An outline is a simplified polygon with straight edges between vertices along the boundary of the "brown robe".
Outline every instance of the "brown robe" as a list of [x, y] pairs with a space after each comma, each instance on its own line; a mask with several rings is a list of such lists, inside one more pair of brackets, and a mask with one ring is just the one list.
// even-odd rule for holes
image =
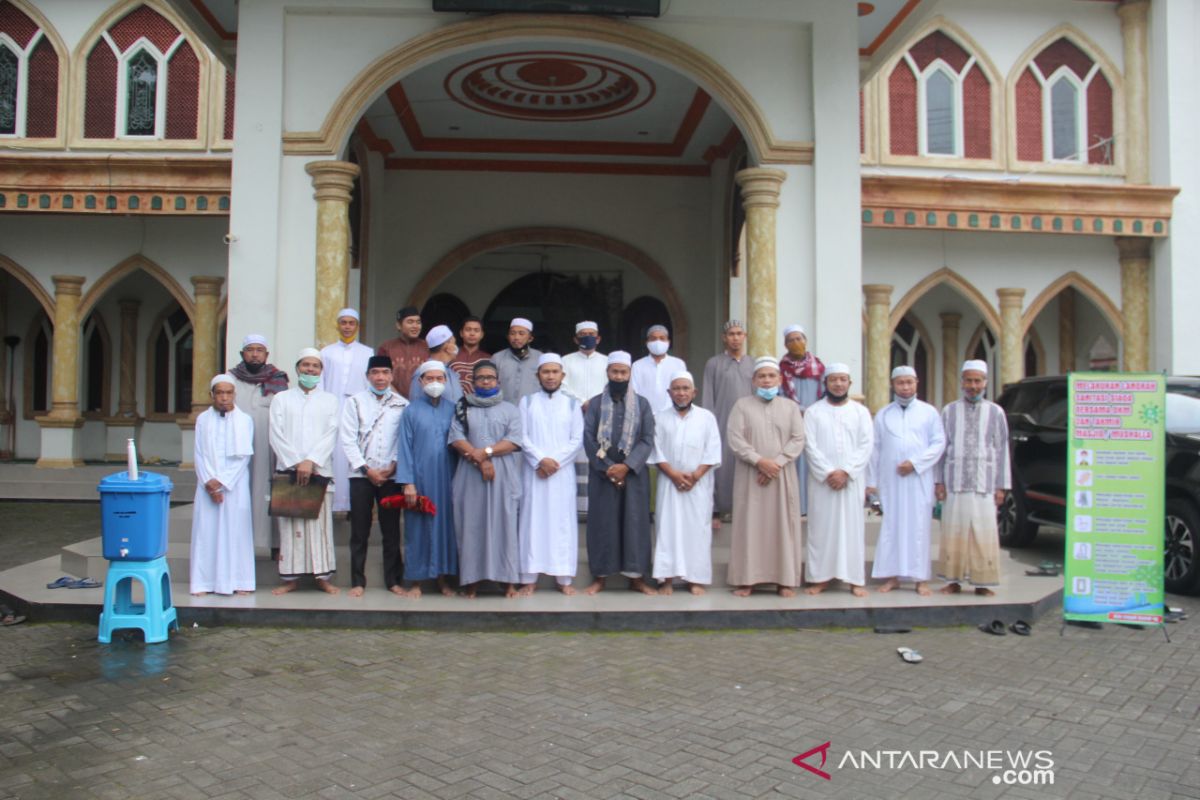
[[[733, 493], [733, 525], [728, 583], [737, 587], [765, 583], [794, 587], [801, 585], [803, 552], [798, 474], [792, 465], [803, 452], [805, 440], [802, 412], [798, 405], [781, 395], [766, 403], [755, 395], [737, 400], [731, 411], [726, 432], [730, 447], [736, 457]], [[763, 457], [783, 467], [777, 478], [765, 486], [758, 485], [756, 464]]]

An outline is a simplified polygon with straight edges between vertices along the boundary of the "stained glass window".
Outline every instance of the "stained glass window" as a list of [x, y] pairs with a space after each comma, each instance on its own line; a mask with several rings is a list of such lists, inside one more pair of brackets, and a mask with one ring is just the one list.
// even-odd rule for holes
[[0, 44], [0, 134], [16, 134], [16, 129], [19, 70], [19, 57], [10, 48]]
[[159, 63], [150, 53], [143, 49], [137, 52], [127, 63], [126, 135], [135, 136], [153, 136], [156, 132], [155, 122]]
[[1052, 85], [1050, 98], [1051, 108], [1051, 121], [1052, 153], [1055, 160], [1079, 159], [1078, 132], [1078, 90], [1074, 83], [1066, 77], [1062, 77]]

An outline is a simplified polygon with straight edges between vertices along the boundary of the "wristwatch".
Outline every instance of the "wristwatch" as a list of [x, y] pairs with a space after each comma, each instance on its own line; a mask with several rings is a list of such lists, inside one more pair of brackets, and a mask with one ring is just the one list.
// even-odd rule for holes
[[484, 453], [490, 458], [492, 457], [494, 452], [493, 447], [490, 445], [484, 448]]

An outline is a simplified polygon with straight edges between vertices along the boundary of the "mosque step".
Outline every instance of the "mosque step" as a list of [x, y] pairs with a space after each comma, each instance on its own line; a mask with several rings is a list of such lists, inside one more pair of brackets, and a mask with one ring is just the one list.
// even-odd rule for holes
[[[0, 464], [0, 499], [14, 500], [95, 501], [99, 499], [98, 486], [102, 478], [125, 470], [124, 464], [91, 464], [68, 469], [40, 469], [29, 463], [15, 464]], [[194, 496], [196, 483], [194, 471], [169, 467], [147, 466], [146, 470], [167, 476], [173, 483], [172, 502], [191, 502]]]

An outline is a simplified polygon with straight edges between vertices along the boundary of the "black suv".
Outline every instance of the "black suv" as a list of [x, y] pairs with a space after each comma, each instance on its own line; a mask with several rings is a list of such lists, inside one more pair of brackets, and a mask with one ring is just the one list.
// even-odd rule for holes
[[[1001, 544], [1018, 548], [1032, 544], [1040, 526], [1064, 528], [1066, 507], [1068, 391], [1066, 376], [1028, 378], [1006, 386], [998, 402], [1006, 411], [1010, 435], [1013, 489], [998, 513]], [[1200, 377], [1172, 377], [1167, 379], [1166, 454], [1165, 589], [1171, 593], [1200, 594], [1200, 570], [1197, 563], [1197, 548], [1200, 535]]]

